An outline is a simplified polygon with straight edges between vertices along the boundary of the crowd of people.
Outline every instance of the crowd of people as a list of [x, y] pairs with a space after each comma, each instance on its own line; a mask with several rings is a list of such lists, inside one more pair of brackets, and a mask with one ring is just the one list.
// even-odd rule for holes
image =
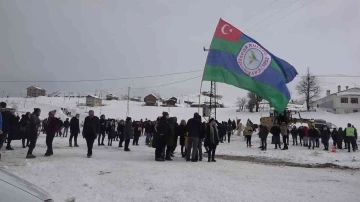
[[329, 150], [329, 142], [332, 137], [334, 147], [341, 149], [346, 148], [350, 153], [351, 147], [354, 152], [358, 149], [357, 142], [357, 131], [355, 127], [349, 123], [344, 130], [342, 128], [330, 130], [326, 125], [317, 129], [313, 123], [306, 126], [288, 128], [288, 124], [284, 122], [270, 126], [254, 124], [248, 119], [244, 128], [240, 119], [236, 121], [230, 119], [226, 122], [219, 122], [214, 119], [202, 122], [202, 117], [197, 113], [188, 120], [181, 120], [179, 125], [176, 117], [170, 117], [168, 112], [163, 112], [161, 116], [154, 121], [146, 120], [134, 121], [129, 117], [124, 120], [106, 119], [105, 115], [101, 115], [100, 119], [94, 115], [93, 110], [89, 111], [89, 114], [81, 125], [79, 119], [81, 115], [78, 114], [70, 119], [68, 117], [64, 122], [59, 118], [55, 117], [56, 110], [50, 111], [47, 118], [42, 121], [39, 118], [41, 111], [39, 108], [35, 108], [33, 113], [28, 112], [20, 117], [15, 116], [13, 112], [6, 110], [6, 103], [0, 102], [0, 150], [5, 142], [7, 143], [6, 150], [14, 150], [11, 146], [12, 140], [22, 140], [22, 144], [23, 148], [29, 147], [26, 157], [27, 159], [36, 158], [33, 154], [39, 132], [46, 134], [46, 142], [47, 148], [45, 156], [53, 156], [53, 149], [52, 145], [55, 137], [67, 137], [70, 131], [69, 143], [69, 147], [79, 147], [78, 142], [78, 136], [82, 131], [82, 136], [86, 140], [88, 149], [87, 157], [91, 158], [94, 141], [95, 142], [97, 138], [98, 146], [105, 146], [104, 142], [106, 135], [108, 136], [107, 145], [112, 146], [113, 141], [119, 141], [118, 147], [124, 147], [124, 151], [129, 152], [130, 150], [129, 146], [132, 139], [132, 146], [139, 146], [139, 139], [141, 135], [146, 136], [145, 140], [145, 144], [151, 147], [155, 148], [155, 161], [171, 161], [178, 144], [180, 144], [181, 157], [188, 161], [195, 162], [203, 160], [203, 147], [208, 158], [208, 162], [216, 162], [215, 158], [215, 154], [217, 146], [225, 141], [229, 143], [232, 135], [244, 136], [248, 148], [252, 147], [252, 137], [256, 132], [261, 141], [260, 150], [267, 150], [267, 143], [268, 135], [272, 133], [271, 144], [275, 145], [275, 149], [289, 150], [289, 136], [292, 136], [293, 146], [301, 146], [313, 149], [320, 147], [320, 138], [325, 150]]

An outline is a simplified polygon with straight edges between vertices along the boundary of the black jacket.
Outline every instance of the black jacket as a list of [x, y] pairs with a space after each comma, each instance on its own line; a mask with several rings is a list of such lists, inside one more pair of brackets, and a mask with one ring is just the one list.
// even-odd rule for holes
[[270, 133], [274, 136], [280, 136], [281, 130], [279, 126], [274, 126], [270, 129]]
[[145, 133], [154, 133], [154, 128], [151, 122], [149, 121], [147, 122], [145, 122]]
[[82, 134], [85, 136], [83, 137], [96, 137], [96, 135], [100, 133], [100, 125], [99, 118], [95, 116], [92, 118], [90, 118], [89, 116], [85, 118], [84, 123]]
[[78, 134], [80, 133], [80, 128], [79, 119], [78, 119], [75, 117], [73, 117], [70, 121], [70, 129], [71, 133]]
[[[216, 126], [213, 126], [209, 124], [207, 124], [205, 128], [205, 139], [204, 143], [207, 145], [211, 146], [214, 145], [218, 145], [219, 143], [219, 134], [217, 134], [215, 133], [219, 131], [215, 129]], [[211, 142], [210, 133], [210, 127], [214, 127], [214, 138], [214, 142]]]
[[319, 137], [319, 133], [317, 129], [313, 128], [310, 128], [308, 131], [310, 139], [311, 138], [315, 138]]
[[195, 118], [190, 118], [192, 119], [189, 119], [187, 123], [188, 137], [198, 137], [199, 139], [200, 135], [202, 129], [202, 125], [201, 121]]
[[292, 135], [293, 136], [297, 136], [298, 134], [298, 129], [294, 128], [292, 128], [290, 132]]
[[260, 125], [259, 137], [262, 138], [267, 138], [269, 131], [267, 127], [267, 126]]
[[123, 134], [124, 133], [124, 129], [125, 125], [124, 124], [120, 124], [120, 122], [117, 127], [117, 132]]
[[100, 131], [101, 133], [105, 133], [105, 132], [107, 128], [107, 121], [104, 119], [100, 119]]
[[154, 148], [159, 147], [165, 146], [167, 142], [168, 138], [171, 134], [171, 128], [168, 121], [169, 120], [164, 117], [161, 117], [155, 127], [156, 127], [156, 131], [153, 136], [153, 140], [152, 145]]
[[67, 128], [70, 126], [70, 123], [67, 119], [64, 123], [64, 127]]
[[38, 134], [38, 130], [41, 124], [41, 122], [38, 116], [34, 113], [32, 114], [31, 114], [29, 123], [28, 128], [28, 134], [30, 138], [37, 137]]

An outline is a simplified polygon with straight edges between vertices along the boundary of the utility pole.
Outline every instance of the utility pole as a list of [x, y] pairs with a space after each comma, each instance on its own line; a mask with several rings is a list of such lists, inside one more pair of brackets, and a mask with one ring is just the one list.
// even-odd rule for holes
[[2, 92], [2, 99], [3, 101], [4, 90]]
[[128, 91], [127, 104], [127, 108], [126, 117], [129, 117], [129, 108], [130, 94], [130, 87], [128, 87]]

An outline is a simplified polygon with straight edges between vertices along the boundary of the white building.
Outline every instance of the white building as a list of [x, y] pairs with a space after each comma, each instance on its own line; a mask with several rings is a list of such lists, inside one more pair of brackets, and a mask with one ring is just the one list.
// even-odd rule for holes
[[360, 88], [349, 88], [346, 85], [346, 89], [342, 91], [340, 86], [338, 86], [338, 92], [330, 94], [330, 90], [326, 90], [326, 96], [320, 99], [313, 102], [312, 103], [312, 107], [314, 107], [324, 109], [329, 112], [336, 113], [336, 114], [351, 113], [359, 112], [360, 110], [360, 106], [359, 102], [360, 96]]
[[94, 107], [99, 106], [103, 105], [102, 104], [102, 99], [96, 96], [89, 95], [87, 96], [86, 97], [86, 106]]

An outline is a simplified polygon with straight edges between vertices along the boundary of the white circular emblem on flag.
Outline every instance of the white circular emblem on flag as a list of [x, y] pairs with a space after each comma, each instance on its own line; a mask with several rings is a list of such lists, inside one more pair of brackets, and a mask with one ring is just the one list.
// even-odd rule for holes
[[267, 51], [257, 44], [253, 42], [249, 42], [245, 44], [244, 44], [237, 57], [237, 60], [238, 64], [243, 71], [251, 77], [253, 77], [262, 74], [267, 68], [271, 63], [272, 58], [271, 57], [271, 56]]

